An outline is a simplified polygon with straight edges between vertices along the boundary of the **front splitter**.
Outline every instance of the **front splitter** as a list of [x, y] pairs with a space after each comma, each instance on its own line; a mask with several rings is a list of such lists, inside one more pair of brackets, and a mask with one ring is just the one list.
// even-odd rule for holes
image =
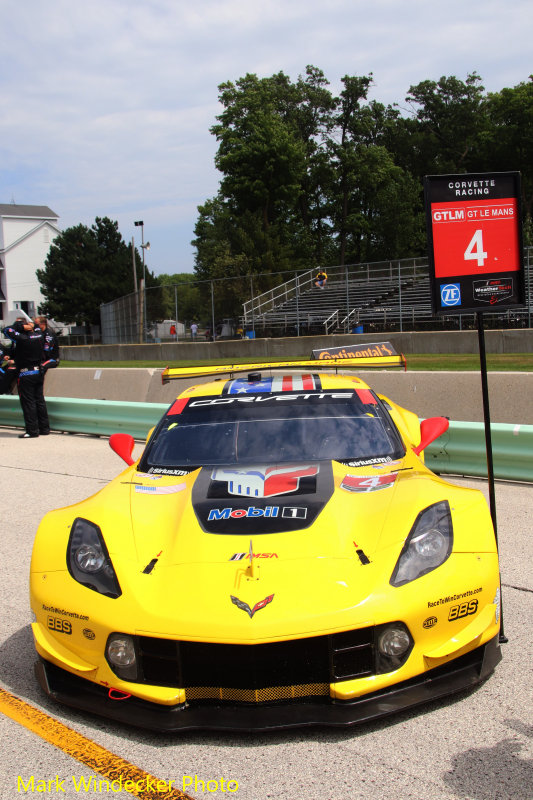
[[395, 713], [475, 686], [487, 678], [502, 658], [497, 635], [486, 644], [466, 655], [414, 678], [351, 701], [304, 699], [294, 702], [237, 705], [226, 703], [162, 705], [131, 697], [127, 699], [112, 699], [105, 688], [77, 677], [44, 660], [39, 660], [35, 666], [36, 675], [43, 690], [54, 700], [82, 711], [100, 715], [125, 724], [160, 732], [173, 732], [189, 730], [224, 730], [236, 732], [266, 731], [306, 726], [326, 726], [341, 727], [359, 724]]

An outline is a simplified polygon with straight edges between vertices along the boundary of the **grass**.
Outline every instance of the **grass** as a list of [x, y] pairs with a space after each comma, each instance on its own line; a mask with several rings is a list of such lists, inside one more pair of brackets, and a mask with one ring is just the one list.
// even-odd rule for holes
[[[413, 354], [407, 356], [407, 370], [432, 371], [477, 371], [480, 367], [479, 354]], [[59, 368], [145, 368], [184, 367], [205, 364], [205, 360], [177, 360], [168, 362], [149, 360], [123, 361], [67, 361], [63, 360]], [[533, 371], [533, 353], [515, 353], [511, 354], [487, 354], [487, 371], [509, 371], [528, 372]], [[255, 360], [250, 358], [235, 358], [231, 363], [247, 363]], [[228, 363], [228, 359], [215, 359], [210, 363], [217, 364], [223, 364]], [[286, 359], [280, 358], [271, 361], [282, 361]]]

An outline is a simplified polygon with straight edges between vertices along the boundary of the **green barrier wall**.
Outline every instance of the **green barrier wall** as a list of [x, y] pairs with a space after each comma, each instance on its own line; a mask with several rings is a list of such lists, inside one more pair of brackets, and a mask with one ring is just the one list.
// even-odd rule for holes
[[[46, 402], [52, 430], [108, 436], [116, 432], [128, 432], [137, 439], [145, 439], [150, 428], [155, 425], [168, 408], [168, 404], [160, 404], [47, 397]], [[18, 396], [0, 396], [0, 425], [24, 427], [23, 417]]]
[[[115, 432], [125, 432], [142, 441], [169, 406], [165, 404], [75, 399], [50, 397], [46, 399], [52, 430], [108, 436]], [[425, 450], [426, 463], [435, 473], [448, 473], [487, 477], [484, 424], [477, 422], [452, 422], [447, 432]], [[516, 425], [501, 423], [492, 423], [491, 430], [495, 478], [533, 482], [533, 425]], [[18, 396], [0, 396], [0, 426], [23, 427], [23, 419]]]

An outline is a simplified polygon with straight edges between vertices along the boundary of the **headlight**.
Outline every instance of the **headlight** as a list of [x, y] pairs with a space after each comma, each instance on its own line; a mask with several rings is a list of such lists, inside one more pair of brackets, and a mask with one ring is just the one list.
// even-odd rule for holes
[[433, 570], [446, 561], [451, 552], [453, 544], [453, 530], [449, 503], [444, 500], [427, 508], [419, 514], [406, 541], [396, 565], [390, 581], [392, 586], [401, 586]]
[[113, 633], [109, 635], [106, 647], [106, 658], [111, 668], [116, 675], [122, 679], [128, 681], [136, 681], [138, 677], [137, 662], [137, 656], [134, 638], [131, 635], [119, 633]]
[[67, 551], [67, 565], [70, 573], [73, 578], [88, 588], [114, 598], [121, 596], [121, 590], [103, 538], [99, 527], [91, 522], [82, 518], [76, 518], [72, 526]]

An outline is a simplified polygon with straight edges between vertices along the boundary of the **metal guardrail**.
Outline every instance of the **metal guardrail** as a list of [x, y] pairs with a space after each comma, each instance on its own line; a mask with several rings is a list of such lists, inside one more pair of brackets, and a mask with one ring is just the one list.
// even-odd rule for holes
[[[51, 430], [107, 436], [115, 432], [129, 433], [137, 439], [145, 439], [149, 431], [158, 421], [168, 408], [168, 404], [158, 404], [131, 402], [46, 397], [46, 401]], [[19, 400], [17, 395], [0, 396], [0, 426], [24, 427], [23, 418]]]
[[[167, 404], [144, 403], [47, 397], [46, 401], [52, 430], [107, 436], [115, 432], [129, 433], [137, 439], [144, 440], [149, 432], [168, 408]], [[425, 450], [426, 463], [434, 472], [487, 477], [484, 424], [476, 422], [452, 422], [447, 432]], [[495, 479], [533, 482], [533, 425], [517, 425], [502, 423], [492, 423], [491, 430]], [[23, 427], [23, 419], [18, 397], [14, 395], [0, 396], [0, 426]]]

